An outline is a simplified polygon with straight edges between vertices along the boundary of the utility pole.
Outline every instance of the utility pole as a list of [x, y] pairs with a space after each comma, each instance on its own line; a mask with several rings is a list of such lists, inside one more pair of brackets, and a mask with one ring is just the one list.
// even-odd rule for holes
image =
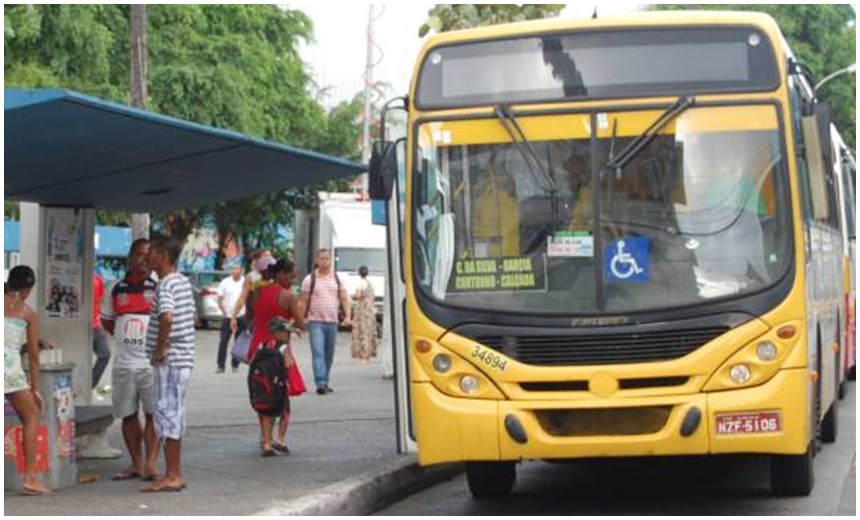
[[[146, 34], [147, 19], [146, 4], [132, 4], [130, 16], [130, 32], [131, 38], [130, 45], [131, 51], [130, 76], [130, 83], [131, 105], [136, 108], [145, 109], [147, 93], [146, 86], [147, 57]], [[133, 240], [140, 238], [149, 238], [150, 218], [149, 213], [136, 213], [131, 215], [132, 221], [132, 234]]]
[[[372, 116], [371, 111], [371, 91], [373, 87], [373, 68], [375, 64], [373, 57], [375, 44], [373, 40], [373, 23], [375, 18], [374, 5], [370, 3], [366, 39], [366, 69], [364, 75], [365, 84], [364, 89], [363, 124], [362, 159], [365, 164], [369, 163], [371, 153], [370, 134], [370, 128]], [[362, 199], [367, 195], [369, 182], [367, 173], [363, 173], [361, 179]]]

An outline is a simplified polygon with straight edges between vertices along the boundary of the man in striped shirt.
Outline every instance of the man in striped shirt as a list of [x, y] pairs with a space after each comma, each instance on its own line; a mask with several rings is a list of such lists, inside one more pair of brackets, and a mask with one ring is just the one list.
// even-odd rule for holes
[[164, 443], [166, 470], [164, 476], [141, 490], [145, 492], [178, 491], [185, 487], [185, 481], [181, 473], [181, 440], [185, 432], [185, 400], [188, 383], [194, 366], [195, 346], [195, 306], [191, 284], [187, 278], [177, 272], [176, 267], [182, 246], [177, 239], [161, 237], [152, 241], [150, 253], [150, 266], [158, 273], [159, 281], [147, 332], [147, 354], [154, 369], [155, 409], [155, 426], [159, 441]]
[[313, 361], [313, 370], [317, 394], [322, 395], [333, 392], [329, 382], [334, 356], [339, 318], [338, 313], [341, 307], [345, 313], [341, 325], [347, 327], [351, 325], [351, 304], [345, 286], [332, 267], [331, 252], [327, 249], [320, 249], [317, 253], [315, 270], [303, 279], [299, 304], [299, 308], [306, 316]]

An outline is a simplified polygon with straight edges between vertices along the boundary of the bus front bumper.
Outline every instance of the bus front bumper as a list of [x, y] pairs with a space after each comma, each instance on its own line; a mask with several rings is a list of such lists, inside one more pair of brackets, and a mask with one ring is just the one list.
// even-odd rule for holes
[[442, 393], [429, 383], [412, 383], [413, 405], [420, 464], [475, 460], [567, 459], [573, 458], [750, 453], [797, 454], [805, 452], [809, 437], [807, 397], [808, 377], [806, 369], [786, 369], [778, 372], [771, 380], [757, 387], [728, 391], [681, 395], [553, 401], [498, 401], [451, 397]]

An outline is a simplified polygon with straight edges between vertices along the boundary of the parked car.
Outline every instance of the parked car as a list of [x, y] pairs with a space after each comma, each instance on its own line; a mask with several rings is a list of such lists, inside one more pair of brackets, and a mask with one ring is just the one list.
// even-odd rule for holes
[[182, 273], [188, 277], [193, 289], [197, 314], [197, 323], [198, 327], [203, 328], [220, 327], [223, 315], [218, 305], [217, 296], [217, 291], [220, 281], [231, 274], [226, 271], [200, 271]]

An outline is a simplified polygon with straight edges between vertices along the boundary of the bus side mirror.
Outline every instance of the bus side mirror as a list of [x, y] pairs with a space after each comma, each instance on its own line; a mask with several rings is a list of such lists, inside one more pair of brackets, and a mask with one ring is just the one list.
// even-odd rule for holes
[[389, 200], [392, 194], [395, 179], [398, 172], [398, 166], [396, 148], [395, 143], [390, 141], [375, 141], [373, 145], [369, 168], [369, 195], [372, 200]]

